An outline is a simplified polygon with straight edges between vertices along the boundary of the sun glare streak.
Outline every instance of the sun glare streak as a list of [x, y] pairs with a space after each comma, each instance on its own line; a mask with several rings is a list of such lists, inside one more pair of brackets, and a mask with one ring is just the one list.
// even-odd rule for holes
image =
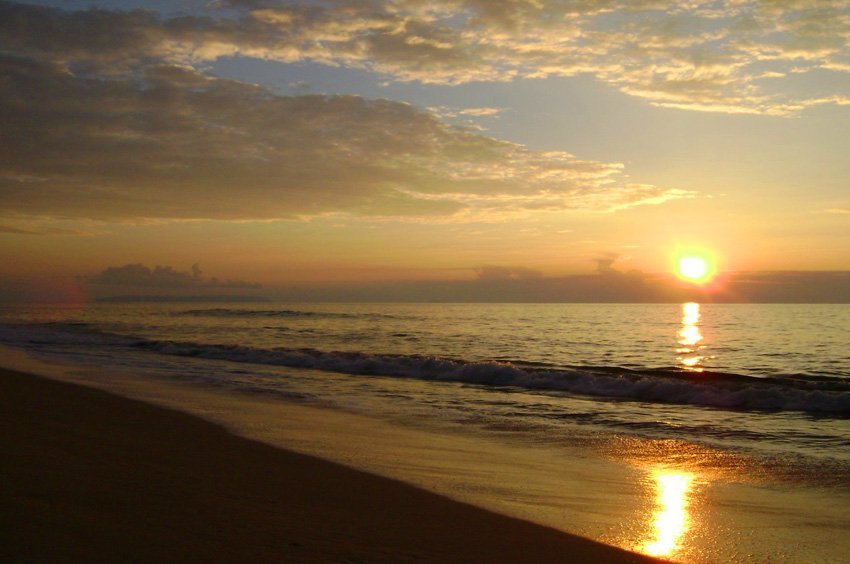
[[687, 472], [659, 471], [653, 475], [656, 494], [656, 507], [654, 515], [652, 537], [644, 544], [642, 549], [644, 553], [654, 556], [665, 557], [670, 556], [680, 549], [682, 537], [687, 531], [690, 525], [690, 518], [688, 509], [690, 492], [694, 475]]
[[682, 321], [683, 325], [696, 325], [699, 321], [701, 316], [700, 313], [700, 303], [688, 302], [683, 304], [683, 317]]
[[703, 360], [703, 356], [698, 354], [701, 347], [699, 343], [703, 340], [703, 336], [699, 327], [699, 323], [701, 318], [700, 309], [700, 304], [692, 302], [682, 304], [682, 318], [681, 322], [682, 326], [677, 334], [679, 338], [677, 342], [680, 346], [676, 351], [681, 355], [678, 359], [685, 369], [695, 371], [702, 371], [701, 365]]

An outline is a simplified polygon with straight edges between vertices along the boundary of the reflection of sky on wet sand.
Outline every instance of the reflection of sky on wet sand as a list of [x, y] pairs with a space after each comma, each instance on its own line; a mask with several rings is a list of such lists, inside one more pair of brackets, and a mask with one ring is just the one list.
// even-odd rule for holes
[[675, 562], [714, 562], [727, 561], [720, 558], [717, 544], [727, 524], [717, 522], [714, 498], [718, 491], [713, 485], [730, 481], [743, 482], [753, 473], [748, 460], [738, 455], [715, 450], [710, 447], [678, 440], [650, 440], [631, 437], [620, 437], [611, 444], [612, 455], [626, 460], [635, 472], [632, 485], [636, 503], [628, 517], [620, 535], [606, 541], [635, 552]]
[[659, 470], [652, 473], [656, 497], [656, 503], [654, 508], [652, 529], [642, 548], [642, 552], [653, 556], [666, 557], [674, 557], [686, 540], [685, 535], [690, 527], [691, 519], [688, 509], [691, 488], [694, 478], [693, 473], [665, 470]]
[[703, 356], [699, 352], [702, 347], [699, 343], [704, 339], [699, 326], [701, 316], [700, 313], [700, 304], [691, 302], [682, 304], [682, 318], [681, 322], [682, 326], [678, 333], [678, 340], [679, 348], [676, 350], [679, 355], [678, 360], [685, 369], [695, 371], [702, 371], [702, 366]]

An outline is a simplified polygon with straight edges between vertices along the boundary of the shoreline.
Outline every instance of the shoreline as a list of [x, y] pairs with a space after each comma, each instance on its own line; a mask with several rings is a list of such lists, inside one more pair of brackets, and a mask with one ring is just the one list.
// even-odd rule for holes
[[0, 557], [14, 561], [63, 560], [152, 560], [361, 561], [561, 561], [652, 562], [651, 558], [453, 500], [397, 481], [235, 435], [222, 427], [195, 416], [85, 386], [0, 368], [0, 413], [7, 432], [0, 435], [4, 454], [0, 467], [5, 538], [0, 543]]

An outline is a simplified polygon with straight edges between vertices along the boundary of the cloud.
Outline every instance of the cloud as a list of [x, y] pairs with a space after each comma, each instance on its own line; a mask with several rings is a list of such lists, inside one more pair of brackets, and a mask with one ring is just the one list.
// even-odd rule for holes
[[169, 266], [157, 266], [152, 269], [142, 264], [138, 263], [115, 267], [108, 267], [97, 275], [85, 277], [83, 281], [96, 285], [168, 288], [176, 289], [199, 288], [244, 289], [261, 289], [261, 284], [235, 280], [220, 281], [216, 278], [206, 279], [198, 264], [193, 265], [190, 272], [180, 272]]
[[4, 233], [8, 234], [23, 235], [49, 235], [72, 236], [92, 236], [100, 233], [94, 231], [86, 231], [56, 227], [35, 228], [31, 227], [18, 227], [11, 225], [4, 225], [0, 224], [0, 234]]
[[56, 60], [0, 53], [0, 144], [6, 148], [0, 155], [0, 204], [8, 214], [117, 221], [149, 218], [245, 220], [306, 217], [343, 212], [368, 217], [478, 219], [544, 210], [613, 209], [690, 196], [682, 191], [630, 183], [621, 164], [584, 160], [565, 152], [541, 152], [479, 134], [471, 129], [447, 124], [430, 113], [402, 103], [349, 96], [278, 96], [259, 86], [215, 78], [186, 67], [156, 64], [140, 67], [138, 73], [113, 76], [76, 71]]
[[505, 108], [487, 107], [478, 107], [476, 108], [467, 108], [459, 110], [458, 114], [463, 116], [484, 117], [489, 117], [496, 116], [503, 112]]
[[596, 270], [598, 274], [609, 274], [619, 272], [612, 267], [619, 257], [619, 255], [613, 253], [609, 253], [602, 257], [596, 259], [597, 266]]
[[6, 225], [0, 225], [0, 233], [15, 234], [30, 235], [34, 235], [41, 234], [40, 232], [28, 229], [15, 227]]
[[483, 118], [498, 118], [505, 110], [505, 108], [491, 107], [477, 107], [459, 108], [447, 106], [433, 106], [427, 108], [435, 117], [442, 119], [457, 120], [469, 125], [476, 125], [477, 121]]
[[846, 0], [799, 0], [783, 2], [736, 0], [669, 3], [650, 0], [458, 0], [330, 1], [319, 4], [248, 1], [214, 2], [200, 15], [162, 18], [150, 12], [93, 10], [76, 12], [9, 3], [0, 4], [0, 43], [5, 51], [27, 52], [78, 66], [118, 73], [153, 60], [198, 66], [221, 57], [240, 56], [288, 62], [306, 61], [375, 71], [399, 80], [448, 84], [590, 74], [654, 105], [701, 111], [789, 115], [814, 105], [843, 103], [848, 98], [836, 81], [820, 83], [804, 78], [810, 92], [788, 93], [787, 75], [819, 72], [850, 73], [850, 3]]
[[769, 271], [767, 272], [741, 272], [732, 276], [720, 301], [738, 301], [772, 303], [790, 302], [795, 303], [848, 303], [850, 299], [850, 271]]
[[[686, 284], [668, 276], [618, 271], [610, 267], [595, 274], [558, 277], [524, 277], [498, 276], [468, 280], [389, 281], [357, 283], [331, 283], [287, 286], [269, 291], [282, 301], [354, 301], [443, 302], [550, 303], [567, 302], [612, 303], [679, 303], [693, 301], [701, 303], [850, 303], [850, 272], [746, 272], [729, 274], [724, 287], [708, 289]], [[523, 267], [507, 267], [507, 273]]]
[[542, 278], [543, 275], [541, 271], [526, 267], [493, 266], [476, 267], [475, 272], [479, 280], [530, 280]]

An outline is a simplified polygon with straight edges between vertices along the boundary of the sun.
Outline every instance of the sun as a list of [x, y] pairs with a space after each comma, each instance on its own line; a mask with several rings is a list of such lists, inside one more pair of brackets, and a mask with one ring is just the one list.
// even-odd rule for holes
[[706, 260], [702, 257], [688, 256], [680, 259], [677, 265], [678, 271], [682, 277], [691, 280], [699, 280], [705, 277], [705, 276], [708, 271], [708, 265]]
[[716, 272], [715, 262], [711, 254], [703, 251], [690, 251], [678, 253], [674, 261], [674, 269], [676, 276], [685, 281], [696, 284], [704, 284], [712, 280]]

